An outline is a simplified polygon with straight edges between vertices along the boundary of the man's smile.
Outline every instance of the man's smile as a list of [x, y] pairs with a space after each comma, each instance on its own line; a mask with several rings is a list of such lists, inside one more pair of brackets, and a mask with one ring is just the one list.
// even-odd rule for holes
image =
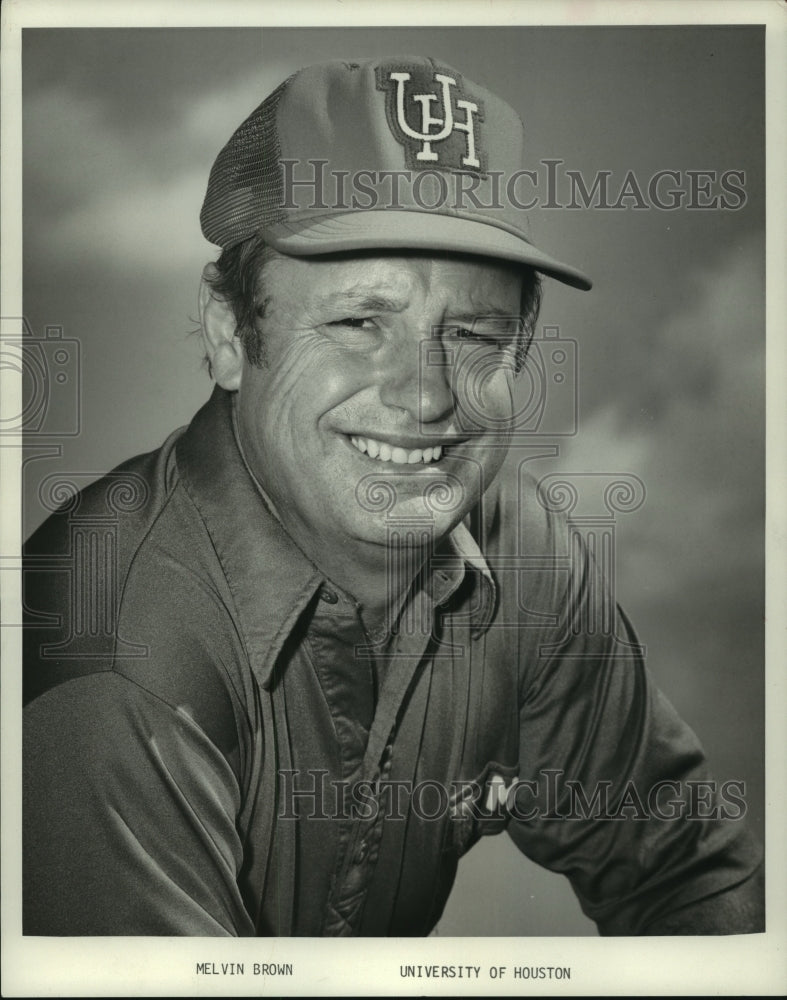
[[357, 450], [378, 461], [401, 465], [430, 464], [439, 461], [443, 453], [443, 446], [437, 445], [432, 447], [407, 449], [399, 446], [393, 446], [388, 443], [371, 437], [351, 436], [349, 441]]

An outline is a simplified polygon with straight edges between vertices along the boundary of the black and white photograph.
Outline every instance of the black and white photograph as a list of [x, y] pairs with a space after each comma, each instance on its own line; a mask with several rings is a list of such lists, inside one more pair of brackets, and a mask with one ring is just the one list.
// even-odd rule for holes
[[773, 111], [774, 78], [784, 107], [784, 5], [686, 5], [606, 5], [619, 19], [573, 4], [418, 5], [383, 15], [370, 4], [239, 4], [225, 22], [204, 6], [124, 8], [17, 3], [3, 10], [2, 526], [4, 995], [475, 995], [784, 992], [782, 862], [784, 746], [784, 197], [771, 183], [784, 163], [784, 124]]

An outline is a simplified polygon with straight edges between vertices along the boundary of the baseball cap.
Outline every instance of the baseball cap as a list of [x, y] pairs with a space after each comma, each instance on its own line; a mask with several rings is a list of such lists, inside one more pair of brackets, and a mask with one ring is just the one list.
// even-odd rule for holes
[[446, 65], [424, 56], [401, 56], [361, 61], [332, 61], [299, 70], [277, 87], [234, 132], [213, 164], [200, 218], [204, 237], [226, 250], [257, 234], [279, 252], [297, 257], [375, 249], [435, 250], [495, 257], [525, 264], [576, 288], [589, 289], [592, 283], [581, 271], [536, 248], [529, 235], [528, 222], [535, 163], [528, 161], [524, 128], [518, 115], [505, 101]]

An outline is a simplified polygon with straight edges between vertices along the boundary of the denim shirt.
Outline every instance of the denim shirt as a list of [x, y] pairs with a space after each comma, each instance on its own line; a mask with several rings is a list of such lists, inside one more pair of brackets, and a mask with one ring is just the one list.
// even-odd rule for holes
[[564, 519], [544, 504], [529, 476], [499, 477], [470, 518], [434, 547], [381, 643], [366, 635], [355, 598], [328, 581], [288, 537], [246, 469], [236, 439], [231, 395], [218, 388], [187, 429], [174, 433], [158, 451], [134, 458], [68, 501], [28, 541], [25, 553], [24, 933], [49, 935], [424, 935], [439, 921], [461, 857], [481, 836], [507, 832], [524, 854], [569, 878], [584, 911], [607, 934], [639, 933], [658, 917], [746, 880], [760, 860], [729, 800], [696, 801], [696, 784], [711, 780], [697, 739], [652, 683], [629, 621], [613, 604], [598, 564]]

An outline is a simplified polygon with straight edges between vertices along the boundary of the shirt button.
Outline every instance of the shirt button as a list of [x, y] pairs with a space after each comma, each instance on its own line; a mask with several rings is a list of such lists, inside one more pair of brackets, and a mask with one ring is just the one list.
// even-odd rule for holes
[[338, 603], [339, 599], [338, 595], [333, 591], [328, 588], [323, 586], [320, 591], [320, 599], [329, 604], [334, 605]]

